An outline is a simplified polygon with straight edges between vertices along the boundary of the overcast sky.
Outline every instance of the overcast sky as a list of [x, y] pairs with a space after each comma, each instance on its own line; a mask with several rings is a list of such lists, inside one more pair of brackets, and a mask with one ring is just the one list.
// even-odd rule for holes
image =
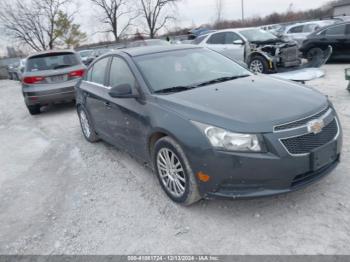
[[[179, 26], [190, 26], [194, 24], [199, 27], [202, 24], [214, 21], [215, 13], [215, 0], [183, 0], [178, 4], [177, 13], [177, 20], [176, 24]], [[245, 6], [245, 13], [246, 17], [261, 16], [275, 12], [282, 12], [287, 10], [290, 4], [293, 4], [293, 10], [304, 10], [318, 7], [327, 2], [327, 0], [244, 0]], [[99, 30], [99, 26], [97, 22], [97, 15], [96, 11], [87, 0], [79, 0], [79, 5], [77, 6], [79, 9], [77, 21], [82, 24], [82, 28], [90, 35]], [[223, 19], [241, 19], [241, 0], [224, 0], [224, 4]], [[4, 52], [6, 45], [10, 45], [10, 41], [6, 39], [4, 35], [0, 35], [0, 56]], [[92, 40], [105, 40], [103, 35], [98, 36], [94, 35]]]

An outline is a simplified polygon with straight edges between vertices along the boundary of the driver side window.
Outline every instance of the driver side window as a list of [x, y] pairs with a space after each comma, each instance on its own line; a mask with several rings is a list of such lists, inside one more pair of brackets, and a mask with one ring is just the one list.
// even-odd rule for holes
[[118, 57], [113, 57], [110, 70], [109, 83], [110, 87], [114, 87], [125, 84], [129, 84], [132, 88], [135, 88], [136, 84], [136, 80], [129, 67], [126, 62], [122, 59]]
[[237, 34], [233, 32], [220, 32], [222, 33], [217, 33], [212, 35], [209, 39], [207, 43], [210, 44], [220, 44], [231, 45], [237, 40], [242, 40], [240, 36]]

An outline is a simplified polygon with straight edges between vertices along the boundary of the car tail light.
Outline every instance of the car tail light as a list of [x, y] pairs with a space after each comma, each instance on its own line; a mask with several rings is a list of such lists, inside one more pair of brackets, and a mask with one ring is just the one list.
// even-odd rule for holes
[[85, 70], [76, 70], [78, 71], [73, 71], [68, 74], [69, 77], [82, 77], [84, 74]]
[[42, 81], [46, 78], [39, 76], [33, 76], [29, 77], [24, 77], [22, 81], [24, 82], [22, 83], [29, 84], [34, 84]]

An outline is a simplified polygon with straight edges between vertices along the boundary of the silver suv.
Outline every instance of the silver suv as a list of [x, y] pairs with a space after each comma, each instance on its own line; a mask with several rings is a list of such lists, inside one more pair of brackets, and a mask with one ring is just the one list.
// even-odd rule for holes
[[28, 57], [26, 61], [26, 66], [22, 78], [22, 91], [26, 105], [31, 115], [39, 114], [41, 106], [49, 104], [68, 102], [75, 100], [75, 93], [74, 88], [80, 78], [84, 75], [86, 68], [81, 61], [80, 56], [73, 51], [67, 50], [65, 51], [48, 51], [35, 54]]

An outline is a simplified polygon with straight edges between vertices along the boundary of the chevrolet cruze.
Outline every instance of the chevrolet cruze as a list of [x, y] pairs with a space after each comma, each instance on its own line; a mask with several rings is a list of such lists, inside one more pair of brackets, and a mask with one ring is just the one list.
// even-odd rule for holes
[[77, 84], [77, 109], [83, 134], [88, 141], [95, 142], [101, 139], [127, 151], [135, 157], [151, 164], [165, 193], [174, 201], [186, 205], [192, 204], [202, 198], [245, 198], [285, 193], [301, 188], [318, 180], [327, 174], [339, 163], [342, 144], [342, 133], [340, 123], [335, 110], [330, 101], [323, 95], [310, 87], [251, 73], [233, 61], [215, 52], [205, 48], [190, 46], [161, 46], [120, 50], [100, 57], [89, 67], [83, 79]]

